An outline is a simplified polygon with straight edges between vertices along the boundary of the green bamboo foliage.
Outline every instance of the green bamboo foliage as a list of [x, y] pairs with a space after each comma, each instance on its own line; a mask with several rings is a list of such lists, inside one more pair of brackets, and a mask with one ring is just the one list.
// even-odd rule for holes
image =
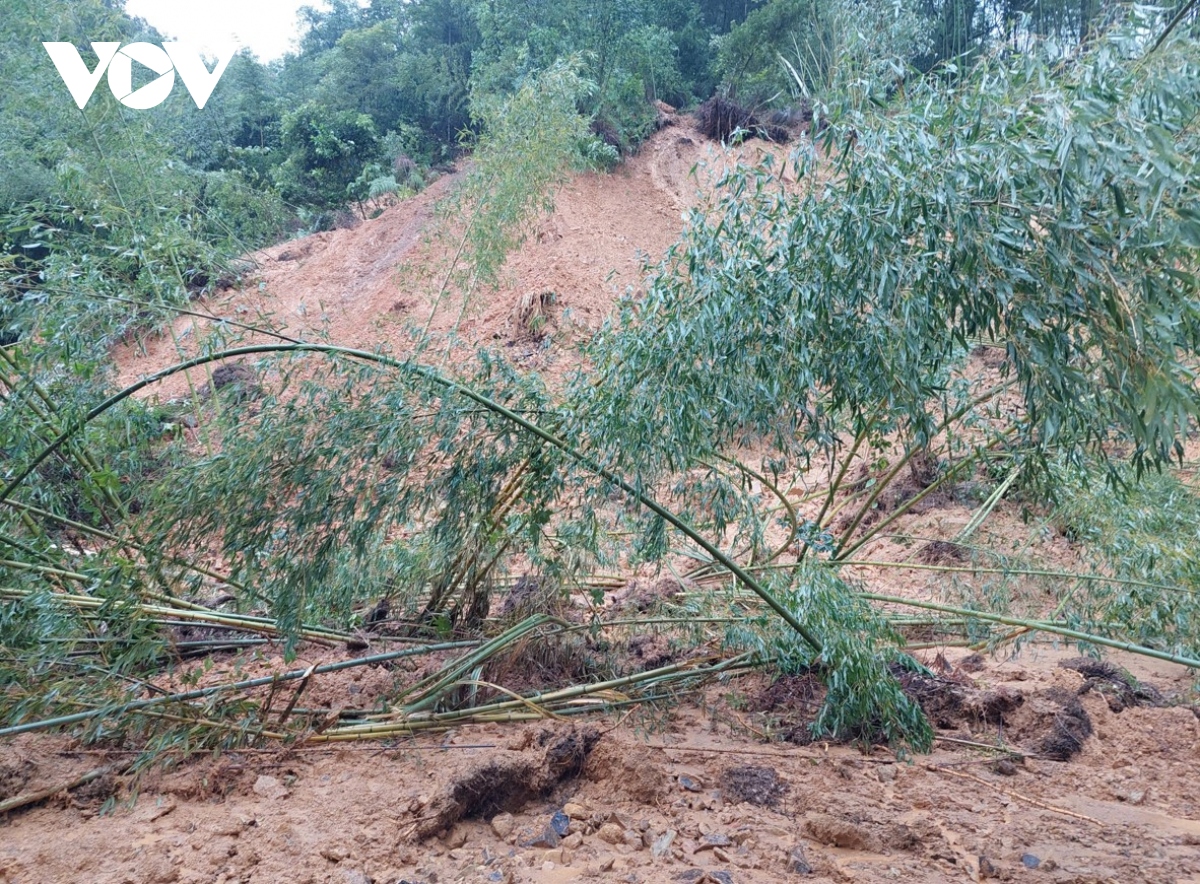
[[[884, 115], [858, 102], [818, 110], [823, 139], [788, 162], [735, 168], [714, 204], [692, 215], [687, 235], [587, 350], [589, 369], [557, 396], [492, 353], [436, 369], [431, 345], [409, 358], [294, 340], [210, 350], [114, 393], [97, 361], [101, 341], [72, 350], [70, 314], [29, 302], [34, 333], [0, 351], [0, 683], [6, 735], [51, 727], [82, 727], [89, 736], [134, 735], [155, 750], [286, 740], [379, 739], [459, 724], [595, 713], [662, 699], [756, 665], [818, 674], [829, 689], [817, 732], [928, 747], [929, 727], [892, 676], [907, 660], [898, 599], [859, 588], [841, 575], [922, 500], [969, 479], [984, 485], [976, 515], [958, 540], [967, 545], [1005, 497], [1040, 506], [1091, 461], [1095, 488], [1132, 486], [1169, 464], [1200, 410], [1193, 369], [1200, 338], [1194, 155], [1200, 60], [1193, 43], [1173, 38], [1146, 55], [1156, 17], [1110, 33], [1066, 63], [1054, 48], [986, 59], [972, 76], [916, 83]], [[1195, 665], [1193, 493], [1166, 481], [1145, 485], [1141, 515], [1114, 521], [1115, 499], [1077, 495], [1061, 519], [1095, 540], [1111, 579], [1082, 575], [1083, 590], [1047, 617], [1027, 619], [969, 604], [927, 603], [929, 620], [964, 642], [1033, 630]], [[606, 589], [630, 564], [692, 556], [698, 585], [663, 625], [723, 656], [514, 696], [486, 683], [480, 670], [523, 641], [549, 641], [577, 630], [544, 613], [503, 625], [487, 619], [498, 592], [530, 577], [554, 592]], [[350, 641], [355, 608], [384, 597], [414, 647], [394, 655], [453, 649], [463, 654], [369, 719], [320, 724], [296, 700], [315, 670], [146, 698], [144, 678], [183, 656], [168, 630], [177, 623], [211, 624], [230, 642]], [[459, 295], [492, 278], [587, 136], [573, 106], [587, 86], [570, 65], [528, 81], [554, 88], [545, 108], [530, 85], [497, 111], [466, 191], [461, 235]], [[184, 413], [137, 405], [137, 396], [172, 375], [235, 359], [254, 367], [262, 396], [185, 405], [204, 426], [204, 456], [186, 455], [176, 436]], [[64, 262], [44, 295], [86, 289], [78, 303], [169, 305], [186, 281], [175, 245], [139, 254], [146, 290], [119, 286], [120, 263], [77, 278]], [[794, 502], [783, 477], [820, 465], [822, 485]], [[968, 356], [980, 344], [1005, 357], [996, 376], [972, 376]], [[548, 154], [523, 157], [522, 129], [549, 121]], [[208, 610], [197, 599], [214, 588], [232, 595], [234, 612]], [[23, 231], [50, 239], [80, 232], [38, 220]]]

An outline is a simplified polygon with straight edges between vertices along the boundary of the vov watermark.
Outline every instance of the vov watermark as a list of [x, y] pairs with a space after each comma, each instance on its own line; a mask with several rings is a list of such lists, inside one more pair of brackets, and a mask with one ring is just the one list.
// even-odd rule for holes
[[[91, 46], [99, 60], [95, 70], [89, 70], [75, 45], [68, 42], [43, 42], [44, 46], [80, 110], [85, 108], [106, 70], [109, 87], [119, 102], [132, 109], [144, 110], [156, 107], [169, 96], [175, 84], [175, 74], [179, 75], [198, 108], [203, 109], [233, 56], [234, 51], [228, 51], [218, 57], [217, 65], [210, 71], [199, 53], [187, 44], [176, 42], [164, 43], [160, 46], [138, 41], [122, 47], [119, 42], [92, 42]], [[134, 61], [160, 75], [136, 90], [132, 89]]]

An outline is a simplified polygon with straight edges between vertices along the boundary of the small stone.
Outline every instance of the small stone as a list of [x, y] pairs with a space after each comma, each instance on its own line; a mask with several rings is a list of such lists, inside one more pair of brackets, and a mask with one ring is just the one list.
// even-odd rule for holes
[[645, 846], [643, 839], [641, 834], [631, 831], [625, 831], [623, 835], [623, 843], [635, 851], [642, 850]]
[[560, 837], [564, 837], [569, 833], [569, 829], [571, 817], [563, 811], [559, 811], [554, 814], [551, 819], [549, 824], [551, 829]]
[[597, 837], [604, 842], [614, 845], [624, 844], [624, 828], [618, 824], [609, 822], [601, 826], [597, 833]]
[[445, 839], [445, 843], [448, 849], [453, 850], [463, 847], [469, 838], [464, 827], [460, 826], [455, 826], [448, 831]]
[[568, 835], [562, 840], [562, 846], [567, 849], [571, 850], [575, 850], [582, 846], [584, 839], [582, 833], [576, 832]]
[[557, 832], [549, 825], [548, 825], [531, 838], [522, 840], [522, 846], [531, 847], [538, 847], [555, 848], [559, 846], [561, 839]]
[[723, 849], [718, 847], [713, 849], [713, 854], [715, 858], [722, 862], [728, 863], [732, 863], [732, 857]]
[[1041, 860], [1036, 856], [1030, 853], [1026, 853], [1021, 856], [1021, 862], [1026, 868], [1035, 869], [1041, 865]]
[[686, 775], [681, 775], [678, 780], [680, 786], [684, 789], [690, 792], [697, 793], [701, 792], [703, 788], [702, 784], [698, 781]]
[[1134, 805], [1142, 805], [1147, 794], [1143, 791], [1139, 790], [1137, 791], [1130, 792], [1126, 798], [1127, 803]]
[[616, 858], [610, 857], [600, 862], [599, 867], [600, 872], [609, 872], [613, 867], [615, 859]]
[[569, 865], [571, 859], [570, 852], [560, 847], [555, 849], [545, 851], [542, 855], [542, 859], [543, 863], [552, 863], [558, 865]]
[[885, 764], [878, 767], [876, 772], [879, 780], [882, 783], [894, 782], [897, 774], [896, 765], [892, 764]]
[[571, 820], [586, 820], [590, 818], [592, 812], [583, 805], [575, 802], [567, 802], [561, 811]]
[[320, 854], [323, 858], [332, 863], [339, 863], [348, 858], [350, 854], [348, 850], [341, 846], [334, 846], [321, 849]]
[[695, 852], [699, 852], [712, 849], [729, 847], [733, 843], [729, 837], [720, 833], [710, 833], [703, 836], [696, 848]]
[[341, 871], [343, 884], [372, 884], [372, 879], [366, 875], [363, 871], [356, 869], [345, 869]]
[[1008, 758], [1003, 758], [995, 762], [990, 766], [992, 771], [1003, 776], [1015, 776], [1018, 772], [1017, 768], [1013, 761]]
[[978, 858], [979, 879], [989, 879], [998, 877], [998, 873], [993, 863], [985, 855], [980, 855]]
[[714, 870], [690, 869], [675, 875], [675, 880], [690, 884], [690, 882], [703, 882], [703, 884], [733, 884], [733, 878], [730, 872], [723, 870]]
[[813, 869], [808, 862], [805, 854], [802, 848], [798, 846], [789, 851], [786, 867], [787, 871], [794, 874], [803, 875], [809, 875], [813, 873]]
[[664, 834], [655, 839], [651, 847], [651, 855], [656, 859], [660, 859], [667, 855], [677, 835], [676, 831], [672, 829], [668, 829]]
[[516, 824], [513, 815], [509, 813], [502, 813], [492, 818], [490, 825], [496, 836], [502, 840], [506, 840], [515, 832]]
[[261, 797], [276, 800], [288, 797], [289, 791], [278, 778], [267, 775], [260, 775], [256, 780], [252, 790]]

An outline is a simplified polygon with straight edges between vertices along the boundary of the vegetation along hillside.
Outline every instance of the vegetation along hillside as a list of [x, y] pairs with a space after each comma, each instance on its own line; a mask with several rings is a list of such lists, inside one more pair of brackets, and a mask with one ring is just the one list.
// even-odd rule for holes
[[[235, 53], [203, 109], [180, 84], [153, 109], [132, 109], [101, 81], [102, 44], [168, 41], [118, 0], [6, 0], [0, 34], [0, 882], [567, 882], [1200, 881], [1200, 486], [1200, 173], [1200, 27], [1195, 0], [1167, 8], [1078, 0], [334, 0], [302, 9], [294, 50], [275, 61]], [[42, 42], [71, 43], [100, 86], [80, 109]], [[132, 67], [132, 90], [151, 82], [151, 68]]]

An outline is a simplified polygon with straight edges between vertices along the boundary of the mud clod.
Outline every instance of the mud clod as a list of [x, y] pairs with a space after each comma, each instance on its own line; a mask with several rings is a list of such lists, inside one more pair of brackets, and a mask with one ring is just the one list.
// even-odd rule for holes
[[791, 139], [791, 132], [784, 126], [772, 124], [763, 124], [755, 114], [730, 99], [717, 95], [703, 103], [696, 111], [697, 127], [705, 136], [715, 141], [726, 142], [734, 132], [740, 130], [745, 131], [749, 137], [756, 137], [779, 143], [785, 143]]
[[1044, 692], [1042, 701], [1059, 706], [1057, 710], [1041, 713], [1041, 723], [1049, 731], [1031, 747], [1035, 753], [1051, 760], [1066, 762], [1078, 754], [1093, 731], [1092, 722], [1077, 696], [1059, 688], [1051, 688]]
[[839, 848], [879, 853], [883, 852], [883, 844], [875, 835], [855, 823], [827, 814], [817, 814], [808, 820], [805, 825], [806, 832], [816, 841]]
[[211, 386], [205, 384], [199, 391], [201, 398], [208, 399], [215, 393], [223, 391], [224, 398], [233, 403], [240, 403], [262, 397], [263, 393], [257, 371], [250, 365], [244, 362], [235, 362], [230, 364], [222, 365], [213, 370]]
[[1011, 713], [1024, 703], [1021, 693], [1002, 687], [987, 691], [981, 691], [974, 687], [970, 679], [963, 676], [955, 677], [925, 676], [918, 673], [903, 671], [897, 674], [903, 690], [918, 703], [933, 725], [941, 730], [952, 730], [962, 725], [1001, 725]]
[[654, 804], [667, 788], [667, 778], [661, 767], [647, 750], [609, 743], [603, 743], [588, 758], [585, 775], [591, 782], [603, 782], [641, 804]]
[[937, 540], [928, 543], [918, 551], [915, 557], [919, 562], [926, 564], [954, 564], [969, 560], [969, 552], [967, 548], [951, 541]]
[[548, 795], [564, 780], [575, 777], [582, 771], [588, 755], [601, 736], [594, 728], [580, 728], [566, 731], [543, 731], [535, 741], [536, 747], [520, 754], [495, 756], [467, 768], [432, 797], [422, 810], [414, 828], [414, 835], [421, 840], [434, 836], [466, 818], [490, 818], [505, 811], [517, 812], [530, 800]]
[[1126, 671], [1108, 662], [1082, 657], [1060, 662], [1059, 667], [1079, 672], [1086, 680], [1079, 692], [1080, 696], [1092, 690], [1103, 695], [1110, 709], [1118, 713], [1126, 709], [1141, 706], [1162, 707], [1165, 701], [1160, 691], [1152, 685], [1141, 682]]
[[6, 800], [19, 794], [30, 780], [36, 768], [34, 764], [26, 758], [22, 760], [0, 765], [0, 800]]

